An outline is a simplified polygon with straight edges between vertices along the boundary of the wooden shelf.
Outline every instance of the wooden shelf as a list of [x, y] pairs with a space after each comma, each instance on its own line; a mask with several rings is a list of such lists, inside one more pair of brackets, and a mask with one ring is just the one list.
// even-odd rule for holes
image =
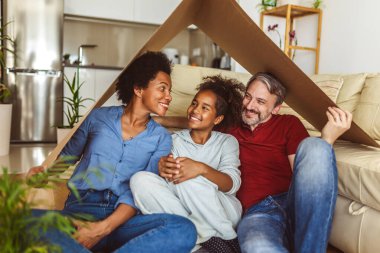
[[[284, 18], [286, 19], [285, 40], [284, 53], [290, 58], [292, 58], [294, 50], [303, 50], [312, 51], [316, 53], [315, 62], [315, 74], [318, 74], [319, 68], [319, 63], [320, 41], [321, 34], [322, 14], [322, 10], [318, 9], [294, 5], [285, 5], [276, 7], [266, 11], [261, 12], [260, 17], [260, 27], [263, 31], [264, 16], [272, 16]], [[290, 38], [289, 33], [294, 30], [294, 19], [306, 16], [311, 15], [317, 15], [318, 19], [317, 35], [316, 48], [300, 46], [299, 45], [295, 46], [290, 44]]]
[[294, 19], [295, 18], [321, 13], [320, 9], [311, 8], [302, 6], [292, 5], [284, 5], [279, 7], [278, 7], [265, 11], [264, 10], [261, 14], [263, 15], [272, 16], [282, 17], [287, 18], [287, 13], [289, 7], [291, 11], [290, 14], [290, 18]]

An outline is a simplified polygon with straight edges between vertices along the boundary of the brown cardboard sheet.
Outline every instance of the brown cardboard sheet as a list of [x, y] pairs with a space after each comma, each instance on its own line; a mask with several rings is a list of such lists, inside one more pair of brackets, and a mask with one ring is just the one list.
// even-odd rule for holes
[[[147, 50], [157, 51], [162, 48], [181, 31], [187, 28], [190, 24], [194, 24], [210, 37], [213, 41], [223, 48], [232, 57], [251, 73], [262, 71], [269, 72], [276, 76], [288, 90], [286, 103], [319, 130], [323, 127], [327, 120], [325, 113], [327, 107], [335, 105], [278, 47], [269, 39], [241, 8], [235, 0], [183, 0], [180, 4], [164, 23], [157, 30], [143, 47], [139, 51], [136, 56]], [[350, 130], [343, 135], [341, 139], [372, 146], [380, 146], [353, 122]], [[82, 122], [84, 117], [65, 139], [60, 142], [43, 164], [49, 166], [56, 158], [64, 146]], [[114, 92], [118, 77], [95, 104], [93, 108], [101, 106]]]

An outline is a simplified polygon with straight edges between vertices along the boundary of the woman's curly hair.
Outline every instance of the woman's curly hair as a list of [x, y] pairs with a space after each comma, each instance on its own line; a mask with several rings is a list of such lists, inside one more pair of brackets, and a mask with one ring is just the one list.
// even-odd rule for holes
[[162, 71], [170, 76], [171, 72], [171, 64], [165, 53], [148, 51], [143, 54], [134, 60], [128, 67], [120, 78], [118, 83], [116, 84], [116, 88], [118, 99], [122, 101], [123, 104], [128, 104], [131, 100], [134, 95], [134, 87], [147, 88], [150, 81], [154, 79], [159, 71]]
[[210, 90], [216, 95], [217, 99], [216, 104], [217, 116], [224, 115], [224, 118], [222, 122], [214, 127], [215, 130], [223, 131], [227, 131], [231, 128], [240, 124], [242, 120], [241, 117], [242, 109], [242, 105], [243, 95], [245, 91], [245, 87], [242, 83], [235, 79], [226, 78], [219, 75], [209, 76], [203, 78], [203, 82], [197, 87], [198, 92], [206, 90]]

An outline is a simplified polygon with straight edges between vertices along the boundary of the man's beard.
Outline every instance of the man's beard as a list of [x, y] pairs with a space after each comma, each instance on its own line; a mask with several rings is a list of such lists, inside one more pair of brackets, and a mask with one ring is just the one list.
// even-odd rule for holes
[[[260, 123], [266, 120], [271, 114], [272, 113], [262, 114], [261, 112], [253, 110], [249, 110], [245, 108], [243, 108], [242, 117], [243, 122], [247, 125], [250, 126], [255, 126]], [[252, 112], [256, 114], [256, 117], [252, 118], [250, 118], [246, 117], [245, 112], [247, 111]]]

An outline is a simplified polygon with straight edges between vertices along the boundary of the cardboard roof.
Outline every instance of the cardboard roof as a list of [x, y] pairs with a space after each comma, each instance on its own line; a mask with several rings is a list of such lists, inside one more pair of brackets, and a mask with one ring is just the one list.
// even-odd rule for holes
[[[157, 30], [136, 55], [136, 57], [147, 50], [158, 51], [162, 48], [181, 31], [192, 24], [197, 26], [234, 59], [252, 74], [259, 71], [270, 72], [278, 78], [287, 89], [286, 103], [319, 130], [323, 127], [327, 120], [325, 113], [328, 106], [336, 106], [280, 49], [276, 46], [241, 8], [235, 0], [183, 0], [169, 17]], [[340, 138], [346, 140], [373, 146], [380, 146], [353, 122], [351, 128]], [[45, 161], [43, 165], [50, 165], [56, 158], [64, 146], [85, 118], [80, 122], [71, 132], [54, 150]], [[114, 92], [118, 77], [95, 104], [93, 108], [103, 105]], [[126, 70], [124, 69], [120, 75]]]

